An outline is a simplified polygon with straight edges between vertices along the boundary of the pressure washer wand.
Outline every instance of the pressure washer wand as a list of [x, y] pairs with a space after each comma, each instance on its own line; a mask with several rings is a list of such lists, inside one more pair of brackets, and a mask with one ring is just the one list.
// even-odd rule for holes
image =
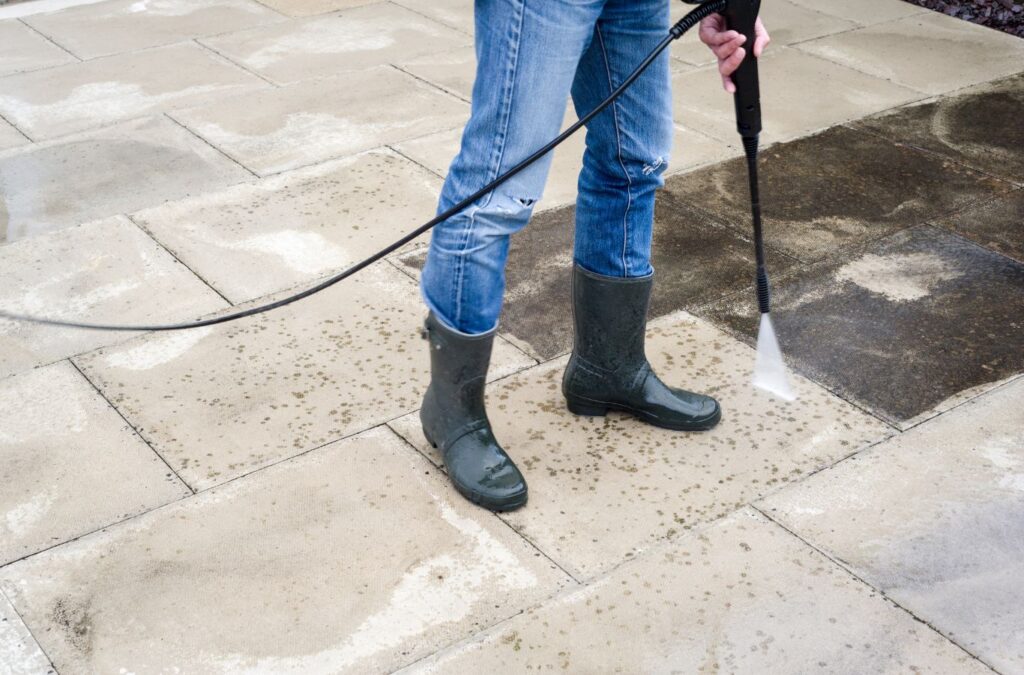
[[756, 283], [758, 304], [761, 315], [753, 380], [754, 385], [787, 400], [794, 400], [796, 397], [789, 383], [785, 365], [770, 317], [770, 291], [765, 260], [757, 162], [759, 138], [762, 126], [758, 64], [754, 51], [756, 37], [756, 24], [762, 0], [728, 0], [722, 13], [727, 27], [745, 35], [745, 58], [731, 77], [736, 88], [734, 96], [737, 129], [741, 137], [747, 161], [756, 261]]

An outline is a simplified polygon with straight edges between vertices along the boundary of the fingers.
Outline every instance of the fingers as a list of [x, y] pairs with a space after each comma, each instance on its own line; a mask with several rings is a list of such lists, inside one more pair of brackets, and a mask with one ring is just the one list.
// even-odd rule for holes
[[760, 57], [765, 49], [771, 41], [771, 37], [764, 26], [760, 18], [757, 18], [755, 25], [755, 42], [753, 48], [755, 57]]
[[724, 77], [729, 77], [741, 64], [746, 55], [746, 50], [740, 46], [726, 58], [719, 61], [719, 72]]
[[737, 33], [735, 38], [727, 42], [715, 46], [711, 46], [711, 50], [720, 61], [727, 59], [732, 55], [745, 43], [746, 39], [744, 35]]
[[736, 93], [736, 87], [735, 85], [729, 76], [722, 75], [722, 79], [723, 87], [725, 91], [731, 94]]

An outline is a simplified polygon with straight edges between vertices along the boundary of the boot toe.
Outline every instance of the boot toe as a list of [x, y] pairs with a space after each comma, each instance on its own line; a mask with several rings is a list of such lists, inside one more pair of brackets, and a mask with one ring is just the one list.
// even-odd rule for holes
[[486, 430], [466, 435], [454, 443], [445, 454], [445, 463], [451, 480], [460, 493], [474, 503], [492, 510], [511, 510], [522, 506], [527, 502], [528, 489], [525, 479], [514, 463]]

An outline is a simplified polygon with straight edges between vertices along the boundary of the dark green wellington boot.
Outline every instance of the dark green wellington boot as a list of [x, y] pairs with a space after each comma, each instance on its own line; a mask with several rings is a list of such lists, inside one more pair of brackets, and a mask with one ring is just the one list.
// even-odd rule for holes
[[424, 336], [429, 340], [431, 361], [431, 381], [420, 412], [421, 425], [429, 443], [440, 450], [450, 479], [458, 491], [473, 503], [494, 511], [509, 511], [523, 506], [527, 500], [527, 487], [524, 477], [494, 437], [484, 406], [485, 381], [496, 331], [478, 336], [469, 336], [449, 330], [431, 313], [426, 320]]
[[654, 276], [639, 278], [608, 277], [590, 272], [576, 265], [573, 271], [572, 287], [575, 336], [573, 352], [563, 378], [563, 390], [569, 411], [579, 415], [600, 416], [610, 410], [626, 412], [652, 425], [673, 430], [706, 430], [715, 426], [722, 416], [718, 401], [710, 397], [666, 386], [654, 373], [646, 358], [644, 345], [647, 314]]

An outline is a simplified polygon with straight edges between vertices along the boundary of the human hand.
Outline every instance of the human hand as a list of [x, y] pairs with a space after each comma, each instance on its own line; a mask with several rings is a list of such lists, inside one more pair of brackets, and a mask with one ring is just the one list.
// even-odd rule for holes
[[[708, 46], [718, 59], [718, 67], [725, 90], [730, 93], [735, 93], [736, 88], [731, 79], [732, 73], [739, 67], [746, 55], [746, 51], [743, 46], [747, 37], [734, 30], [727, 30], [724, 18], [718, 13], [708, 16], [700, 22], [699, 39]], [[771, 39], [760, 18], [757, 18], [755, 25], [755, 41], [753, 48], [755, 57], [760, 57]]]

